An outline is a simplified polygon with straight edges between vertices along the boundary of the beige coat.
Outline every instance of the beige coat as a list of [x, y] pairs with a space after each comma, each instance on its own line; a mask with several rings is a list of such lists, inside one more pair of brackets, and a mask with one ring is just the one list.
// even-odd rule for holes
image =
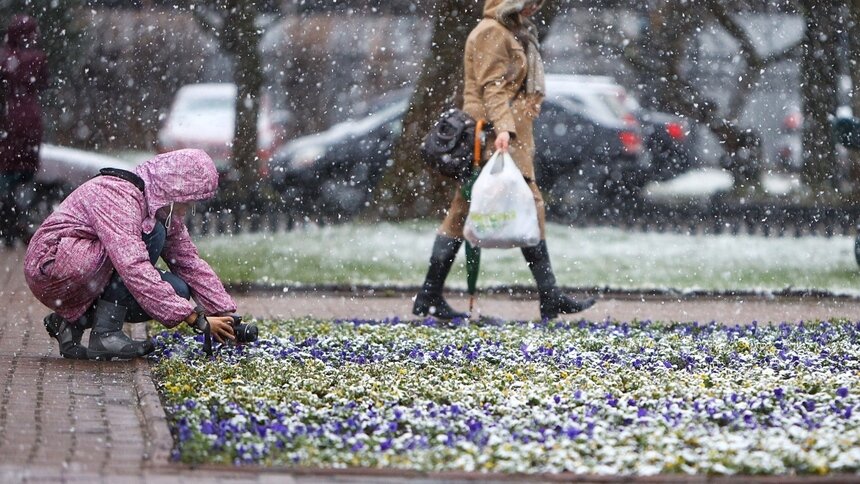
[[[496, 19], [500, 11], [523, 6], [523, 0], [487, 0], [484, 9], [484, 17], [467, 38], [464, 57], [465, 77], [463, 110], [476, 119], [483, 119], [492, 123], [496, 134], [507, 130], [511, 135], [510, 154], [525, 177], [529, 180], [537, 208], [543, 239], [545, 211], [542, 196], [534, 181], [534, 152], [533, 121], [538, 116], [543, 98], [539, 95], [526, 96], [522, 87], [528, 73], [526, 52], [512, 31]], [[468, 203], [458, 190], [439, 232], [449, 237], [462, 238], [462, 231], [468, 211]], [[495, 137], [491, 135], [487, 141], [488, 149], [492, 149]]]

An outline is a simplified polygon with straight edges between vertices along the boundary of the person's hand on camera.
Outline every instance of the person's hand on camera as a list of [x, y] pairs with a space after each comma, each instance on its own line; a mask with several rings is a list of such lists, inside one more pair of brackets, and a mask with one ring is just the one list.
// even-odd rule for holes
[[232, 324], [233, 320], [231, 316], [208, 316], [207, 319], [210, 327], [211, 333], [218, 343], [224, 343], [226, 338], [227, 339], [235, 341], [234, 329]]
[[511, 138], [510, 133], [506, 131], [503, 131], [496, 136], [495, 143], [495, 147], [496, 151], [508, 152]]

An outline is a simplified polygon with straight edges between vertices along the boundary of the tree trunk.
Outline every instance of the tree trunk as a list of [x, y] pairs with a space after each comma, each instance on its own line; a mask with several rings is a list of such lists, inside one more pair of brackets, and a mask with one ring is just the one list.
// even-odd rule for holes
[[238, 0], [226, 20], [226, 26], [236, 29], [229, 50], [234, 59], [234, 81], [237, 87], [236, 117], [232, 150], [232, 160], [231, 181], [238, 181], [238, 185], [230, 183], [229, 198], [235, 205], [251, 204], [259, 193], [261, 178], [259, 173], [260, 161], [257, 155], [258, 138], [257, 123], [260, 103], [259, 99], [262, 83], [262, 69], [259, 51], [259, 42], [260, 36], [255, 25], [256, 9], [252, 0]]
[[834, 187], [836, 167], [835, 148], [829, 116], [835, 115], [837, 104], [838, 81], [837, 76], [838, 62], [836, 50], [837, 46], [836, 16], [838, 9], [832, 1], [822, 2], [815, 0], [802, 0], [801, 4], [806, 18], [806, 30], [803, 46], [802, 85], [804, 118], [803, 141], [803, 178], [815, 199], [822, 193], [832, 193]]
[[374, 195], [373, 210], [383, 219], [398, 220], [436, 215], [446, 208], [450, 198], [454, 182], [428, 170], [420, 158], [420, 145], [423, 137], [429, 130], [445, 107], [462, 106], [463, 53], [467, 37], [478, 21], [483, 3], [472, 0], [437, 0], [434, 28], [430, 52], [423, 61], [422, 73], [418, 80], [403, 122], [403, 132], [393, 151], [394, 164], [385, 173]]
[[235, 122], [231, 156], [231, 167], [225, 179], [221, 180], [222, 197], [232, 208], [251, 207], [260, 200], [260, 191], [261, 179], [259, 172], [257, 120], [259, 109], [259, 97], [263, 79], [259, 45], [261, 33], [255, 24], [258, 12], [254, 0], [216, 0], [212, 6], [213, 11], [207, 12], [217, 17], [217, 23], [211, 21], [204, 9], [195, 10], [195, 17], [205, 30], [211, 31], [217, 38], [222, 49], [233, 58], [233, 76], [237, 91]]
[[[853, 116], [860, 117], [860, 0], [851, 0], [845, 5], [848, 13], [847, 30], [847, 58], [844, 66], [850, 76], [852, 87], [849, 98]], [[850, 178], [849, 183], [853, 199], [857, 200], [860, 193], [860, 150], [853, 150], [849, 152], [850, 168]]]
[[848, 5], [850, 16], [848, 34], [848, 57], [847, 68], [851, 77], [852, 86], [851, 99], [852, 110], [855, 117], [860, 117], [860, 0], [851, 0]]
[[536, 16], [535, 15], [534, 21], [538, 29], [540, 41], [542, 42], [549, 34], [554, 21], [562, 12], [570, 8], [572, 2], [569, 0], [545, 0], [542, 8]]

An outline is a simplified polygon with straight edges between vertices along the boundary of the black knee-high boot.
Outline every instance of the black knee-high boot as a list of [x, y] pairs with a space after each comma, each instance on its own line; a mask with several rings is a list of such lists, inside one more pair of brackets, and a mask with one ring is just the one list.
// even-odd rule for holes
[[537, 284], [540, 298], [540, 313], [542, 319], [554, 319], [560, 314], [569, 314], [582, 311], [594, 305], [595, 301], [592, 297], [581, 301], [565, 296], [556, 285], [556, 280], [551, 266], [545, 239], [537, 245], [532, 247], [522, 247], [522, 252], [534, 277]]
[[87, 354], [89, 359], [103, 359], [110, 360], [115, 358], [128, 359], [144, 356], [154, 351], [154, 346], [150, 339], [142, 341], [133, 340], [123, 333], [122, 329], [125, 319], [127, 308], [102, 298], [96, 303], [93, 327], [90, 334]]
[[425, 280], [420, 291], [416, 297], [413, 307], [413, 314], [424, 316], [432, 316], [443, 319], [466, 318], [467, 314], [456, 311], [447, 303], [442, 295], [444, 283], [456, 257], [457, 252], [462, 244], [462, 240], [441, 235], [437, 235], [434, 244], [429, 267]]

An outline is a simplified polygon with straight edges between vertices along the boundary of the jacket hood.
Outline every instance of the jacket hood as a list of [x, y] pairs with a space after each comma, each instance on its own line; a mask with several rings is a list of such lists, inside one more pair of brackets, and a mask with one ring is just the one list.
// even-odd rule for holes
[[32, 43], [36, 41], [38, 34], [38, 24], [34, 18], [26, 15], [19, 14], [12, 17], [7, 27], [6, 33], [7, 43], [10, 48], [18, 48], [33, 47]]
[[544, 0], [485, 0], [483, 15], [486, 18], [493, 18], [507, 25], [505, 19], [514, 14], [518, 14], [528, 5], [533, 5], [542, 6]]
[[145, 182], [145, 198], [147, 202], [147, 216], [144, 220], [143, 228], [145, 232], [150, 232], [155, 224], [155, 214], [161, 208], [173, 203], [188, 203], [202, 201], [211, 198], [216, 194], [218, 186], [218, 172], [211, 157], [202, 150], [194, 149], [183, 149], [162, 154], [138, 166], [134, 170]]

